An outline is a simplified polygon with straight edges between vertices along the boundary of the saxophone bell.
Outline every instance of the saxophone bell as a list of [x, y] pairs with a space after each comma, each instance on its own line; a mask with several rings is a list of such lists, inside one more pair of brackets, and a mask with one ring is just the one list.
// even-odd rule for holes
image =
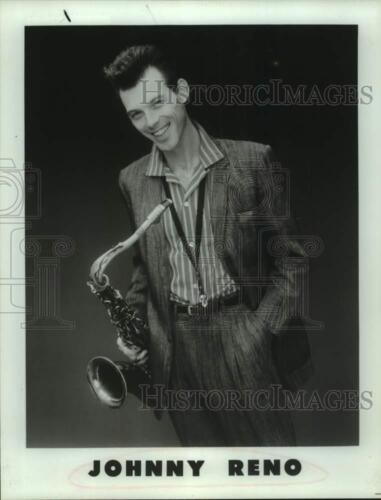
[[99, 401], [110, 408], [120, 408], [124, 402], [128, 392], [127, 378], [128, 364], [124, 362], [115, 362], [106, 357], [99, 356], [93, 358], [88, 362], [87, 369], [87, 377], [89, 384]]
[[150, 384], [149, 373], [126, 362], [122, 361], [114, 361], [107, 357], [100, 356], [92, 358], [88, 363], [87, 368], [87, 380], [93, 392], [99, 401], [104, 405], [112, 409], [120, 408], [123, 404], [128, 394], [132, 394], [141, 399], [140, 384]]

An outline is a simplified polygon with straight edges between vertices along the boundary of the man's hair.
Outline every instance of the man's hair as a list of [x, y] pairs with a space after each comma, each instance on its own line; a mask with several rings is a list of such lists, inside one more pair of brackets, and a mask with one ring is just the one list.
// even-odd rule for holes
[[166, 84], [171, 88], [175, 88], [178, 80], [176, 67], [171, 57], [153, 45], [138, 45], [129, 47], [120, 53], [110, 65], [104, 68], [104, 73], [106, 77], [112, 84], [116, 91], [129, 89], [135, 86], [146, 70], [150, 66], [154, 67], [161, 71], [166, 80]]

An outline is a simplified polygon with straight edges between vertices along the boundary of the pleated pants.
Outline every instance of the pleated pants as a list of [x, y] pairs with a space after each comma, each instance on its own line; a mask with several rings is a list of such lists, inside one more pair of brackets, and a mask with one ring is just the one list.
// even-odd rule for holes
[[[170, 380], [170, 388], [174, 394], [188, 394], [187, 404], [175, 406], [168, 411], [182, 445], [187, 446], [291, 446], [296, 444], [293, 424], [289, 412], [282, 408], [280, 382], [271, 355], [271, 332], [264, 328], [262, 321], [244, 305], [226, 306], [210, 315], [198, 315], [190, 316], [184, 312], [175, 316], [174, 354]], [[270, 387], [275, 387], [278, 397], [272, 400]], [[232, 402], [232, 393], [239, 394], [240, 400]]]

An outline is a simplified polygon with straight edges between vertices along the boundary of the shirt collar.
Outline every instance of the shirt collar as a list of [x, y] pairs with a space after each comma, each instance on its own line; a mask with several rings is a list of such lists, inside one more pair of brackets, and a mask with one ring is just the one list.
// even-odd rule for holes
[[[200, 139], [200, 165], [206, 170], [212, 166], [225, 156], [213, 140], [207, 133], [202, 126], [195, 121], [192, 121], [199, 133]], [[153, 144], [150, 158], [146, 173], [147, 176], [165, 176], [164, 166], [165, 168], [165, 159], [162, 153], [156, 145]]]

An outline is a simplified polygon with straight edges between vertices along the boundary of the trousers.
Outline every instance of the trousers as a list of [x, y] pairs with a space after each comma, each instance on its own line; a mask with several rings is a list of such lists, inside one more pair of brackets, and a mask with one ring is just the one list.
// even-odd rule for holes
[[176, 315], [174, 333], [174, 354], [169, 386], [173, 394], [181, 394], [183, 404], [169, 409], [169, 414], [178, 436], [183, 446], [291, 446], [296, 444], [295, 431], [289, 411], [283, 409], [281, 386], [271, 354], [271, 333], [265, 328], [261, 319], [245, 305], [237, 304], [232, 306], [224, 306], [213, 314], [189, 316], [185, 313]]

